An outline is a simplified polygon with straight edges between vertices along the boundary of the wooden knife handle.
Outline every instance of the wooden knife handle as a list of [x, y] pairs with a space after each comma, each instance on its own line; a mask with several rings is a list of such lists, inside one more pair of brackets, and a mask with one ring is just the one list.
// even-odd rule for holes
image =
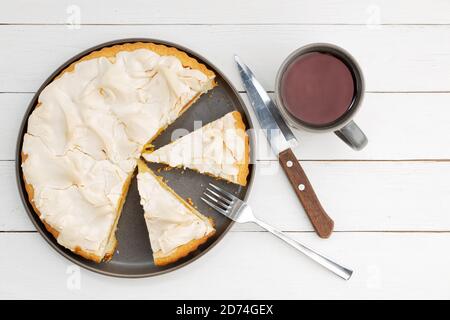
[[279, 161], [284, 171], [289, 179], [292, 186], [306, 213], [308, 216], [317, 234], [322, 238], [329, 238], [334, 228], [334, 222], [327, 214], [321, 205], [305, 173], [296, 158], [292, 150], [289, 148], [279, 153]]

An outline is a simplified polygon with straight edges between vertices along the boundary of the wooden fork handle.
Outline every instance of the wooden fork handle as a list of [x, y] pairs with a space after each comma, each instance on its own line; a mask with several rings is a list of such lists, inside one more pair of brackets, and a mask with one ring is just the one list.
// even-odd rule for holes
[[319, 237], [324, 238], [330, 237], [334, 227], [334, 221], [327, 215], [315, 193], [304, 171], [290, 148], [289, 148], [279, 153], [279, 160], [280, 164], [288, 178], [295, 192]]

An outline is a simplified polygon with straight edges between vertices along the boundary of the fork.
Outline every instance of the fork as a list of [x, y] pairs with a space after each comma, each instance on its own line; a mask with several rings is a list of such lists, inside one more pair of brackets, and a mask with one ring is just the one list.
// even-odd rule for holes
[[328, 258], [318, 253], [288, 236], [281, 231], [259, 219], [254, 215], [250, 206], [245, 202], [241, 200], [232, 194], [213, 184], [209, 183], [210, 188], [207, 188], [203, 194], [207, 198], [201, 197], [204, 202], [220, 213], [233, 220], [239, 223], [243, 223], [252, 222], [257, 224], [293, 247], [314, 261], [345, 280], [349, 280], [351, 278], [353, 271], [340, 265]]

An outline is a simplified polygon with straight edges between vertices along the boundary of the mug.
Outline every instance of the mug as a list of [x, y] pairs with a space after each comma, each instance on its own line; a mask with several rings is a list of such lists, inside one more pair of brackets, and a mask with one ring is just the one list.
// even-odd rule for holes
[[[277, 74], [275, 85], [275, 96], [278, 107], [283, 116], [289, 124], [296, 128], [298, 128], [313, 132], [333, 132], [348, 145], [356, 150], [360, 150], [366, 146], [368, 141], [367, 137], [352, 119], [361, 107], [364, 95], [364, 80], [361, 69], [353, 57], [345, 50], [335, 45], [324, 43], [315, 43], [300, 48], [291, 53], [282, 64]], [[346, 112], [330, 123], [317, 125], [305, 122], [292, 114], [285, 105], [282, 94], [282, 80], [288, 67], [299, 58], [310, 53], [322, 53], [330, 55], [344, 63], [351, 75], [353, 80], [353, 95]]]

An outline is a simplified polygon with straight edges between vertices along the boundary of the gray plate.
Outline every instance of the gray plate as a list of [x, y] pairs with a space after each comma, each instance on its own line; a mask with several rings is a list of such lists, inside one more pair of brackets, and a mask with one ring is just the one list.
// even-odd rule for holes
[[[18, 138], [16, 154], [16, 171], [18, 186], [22, 201], [29, 216], [38, 231], [55, 250], [74, 263], [95, 272], [110, 276], [135, 278], [152, 276], [173, 271], [195, 260], [211, 249], [225, 234], [232, 225], [231, 221], [209, 208], [200, 200], [200, 196], [209, 182], [213, 182], [243, 199], [247, 198], [252, 182], [254, 174], [254, 166], [250, 164], [249, 184], [244, 187], [216, 180], [207, 176], [188, 170], [173, 169], [169, 171], [161, 170], [158, 174], [168, 180], [168, 184], [183, 198], [191, 198], [202, 213], [213, 218], [215, 222], [217, 232], [210, 240], [188, 256], [171, 265], [164, 267], [158, 267], [154, 265], [148, 235], [143, 216], [143, 210], [139, 203], [139, 197], [135, 178], [132, 183], [123, 209], [117, 232], [118, 248], [111, 261], [98, 264], [87, 260], [75, 254], [59, 245], [54, 238], [45, 228], [35, 213], [27, 197], [22, 176], [20, 153], [21, 153], [23, 137], [27, 129], [27, 121], [37, 102], [39, 95], [45, 86], [51, 82], [59, 73], [73, 62], [93, 51], [112, 45], [139, 41], [158, 43], [178, 48], [206, 65], [216, 73], [218, 86], [208, 93], [204, 95], [153, 142], [157, 148], [171, 142], [173, 130], [183, 128], [192, 131], [194, 127], [194, 121], [202, 121], [203, 125], [216, 119], [233, 110], [241, 112], [247, 128], [253, 128], [251, 121], [244, 103], [237, 92], [221, 72], [205, 59], [188, 49], [178, 45], [159, 40], [138, 38], [140, 39], [126, 39], [108, 42], [89, 49], [77, 55], [69, 60], [54, 72], [43, 84], [34, 96], [25, 114]], [[253, 158], [253, 136], [250, 135], [251, 160]], [[160, 165], [148, 164], [153, 169], [158, 169]]]

